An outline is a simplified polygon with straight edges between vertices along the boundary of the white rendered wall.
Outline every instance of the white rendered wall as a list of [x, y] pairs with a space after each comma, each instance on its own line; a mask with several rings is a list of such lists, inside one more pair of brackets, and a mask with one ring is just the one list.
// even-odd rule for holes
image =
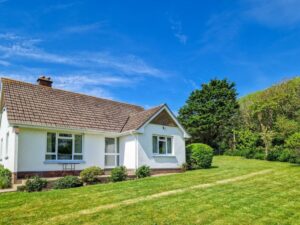
[[[2, 150], [2, 155], [0, 163], [1, 164], [6, 168], [7, 168], [12, 172], [16, 172], [15, 157], [15, 145], [16, 135], [15, 135], [13, 127], [10, 126], [8, 122], [6, 109], [4, 110], [1, 117], [0, 137], [0, 146], [1, 144], [1, 139], [3, 139]], [[8, 140], [8, 150], [6, 155], [6, 146]], [[7, 141], [6, 138], [8, 132], [9, 134], [9, 138]], [[1, 149], [1, 145], [0, 147]]]
[[124, 165], [127, 169], [135, 169], [136, 167], [136, 139], [134, 135], [126, 135], [128, 136], [123, 136], [119, 138], [120, 156], [120, 165]]
[[[18, 164], [18, 172], [43, 171], [51, 171], [62, 170], [62, 164], [56, 163], [45, 163], [45, 157], [47, 141], [47, 134], [47, 130], [21, 128], [19, 133]], [[83, 134], [83, 163], [76, 164], [75, 169], [80, 170], [92, 166], [98, 166], [105, 169], [104, 163], [105, 155], [105, 135], [97, 134]], [[136, 164], [135, 157], [135, 138], [131, 135], [120, 137], [119, 143], [120, 157], [120, 165], [125, 165], [129, 169], [134, 169]], [[50, 130], [48, 132], [56, 132]], [[71, 133], [69, 132], [62, 132], [65, 133]]]
[[[143, 134], [138, 135], [139, 148], [138, 155], [138, 167], [143, 165], [147, 165], [153, 168], [180, 168], [183, 163], [185, 163], [185, 142], [182, 131], [179, 128], [152, 124], [148, 124], [145, 128]], [[152, 136], [154, 135], [171, 136], [173, 139], [173, 156], [154, 156], [152, 152]]]
[[[47, 141], [47, 131], [34, 129], [20, 129], [19, 140], [19, 144], [18, 171], [28, 172], [29, 171], [51, 171], [62, 170], [62, 164], [54, 163], [53, 164], [45, 163], [45, 157]], [[99, 166], [104, 169], [104, 135], [87, 134], [83, 134], [83, 159], [84, 163], [76, 164], [75, 170], [81, 170], [88, 167], [93, 166]]]

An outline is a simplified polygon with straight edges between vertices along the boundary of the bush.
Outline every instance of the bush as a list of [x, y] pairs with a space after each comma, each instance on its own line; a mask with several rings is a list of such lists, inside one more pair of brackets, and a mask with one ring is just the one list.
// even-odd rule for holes
[[204, 168], [208, 168], [211, 166], [213, 157], [213, 149], [209, 146], [205, 144], [197, 143], [193, 144], [191, 144], [187, 146], [187, 151], [185, 152], [189, 152], [190, 156], [190, 157], [187, 161], [187, 162], [191, 168], [195, 169]]
[[265, 154], [260, 152], [256, 152], [254, 155], [253, 159], [254, 157], [254, 159], [263, 160], [265, 159]]
[[95, 166], [87, 168], [82, 171], [81, 170], [80, 176], [83, 182], [90, 183], [88, 184], [95, 183], [97, 181], [97, 177], [103, 174], [103, 170], [100, 167]]
[[57, 180], [54, 184], [53, 189], [63, 189], [79, 187], [83, 185], [82, 181], [77, 177], [75, 176], [66, 176]]
[[0, 168], [0, 189], [10, 188], [12, 184], [12, 172], [11, 174], [10, 170], [6, 169], [2, 166]]
[[184, 172], [190, 169], [189, 168], [189, 167], [187, 163], [183, 163], [181, 166], [182, 173], [183, 172]]
[[112, 168], [111, 175], [111, 179], [113, 182], [117, 182], [126, 180], [127, 176], [127, 170], [125, 166], [119, 166], [121, 167], [117, 167], [113, 169]]
[[292, 152], [288, 149], [284, 149], [281, 153], [278, 159], [279, 161], [284, 162], [290, 162], [288, 161], [292, 160]]
[[22, 186], [17, 186], [17, 191], [20, 192], [25, 192], [26, 190], [26, 186], [24, 185], [20, 185]]
[[[253, 158], [255, 153], [253, 153], [252, 149], [253, 150], [257, 148], [260, 137], [259, 134], [247, 129], [244, 130], [236, 131], [236, 148], [243, 153], [245, 153], [248, 157], [246, 158]], [[247, 154], [248, 152], [248, 156]], [[252, 152], [253, 154], [251, 154]]]
[[35, 176], [33, 177], [29, 179], [28, 178], [25, 184], [25, 190], [28, 192], [33, 192], [40, 191], [47, 186], [47, 180], [43, 179], [42, 180], [39, 176]]
[[300, 163], [300, 132], [297, 132], [290, 136], [289, 136], [287, 140], [286, 141], [285, 147], [291, 150], [292, 154], [292, 157], [290, 158], [290, 162], [295, 163]]
[[136, 170], [136, 174], [137, 178], [141, 178], [148, 177], [151, 175], [151, 170], [149, 166], [144, 165], [140, 167]]
[[269, 150], [267, 156], [266, 155], [266, 160], [271, 161], [278, 161], [280, 156], [283, 151], [283, 147], [279, 146], [275, 146], [275, 147]]

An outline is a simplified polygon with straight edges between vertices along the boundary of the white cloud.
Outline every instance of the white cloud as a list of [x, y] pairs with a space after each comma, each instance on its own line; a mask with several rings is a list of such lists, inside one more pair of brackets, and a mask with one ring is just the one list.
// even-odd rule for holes
[[[37, 47], [37, 44], [42, 41], [39, 39], [31, 39], [19, 38], [18, 40], [8, 44], [0, 44], [0, 52], [3, 55], [0, 55], [0, 59], [8, 61], [9, 60], [14, 60], [17, 58], [39, 61], [40, 62], [61, 64], [75, 67], [88, 68], [98, 68], [96, 69], [106, 68], [114, 71], [132, 76], [139, 76], [143, 75], [156, 77], [163, 78], [168, 75], [159, 69], [152, 66], [147, 63], [142, 59], [134, 55], [130, 55], [130, 54], [118, 56], [114, 56], [109, 53], [85, 52], [86, 53], [81, 52], [70, 55], [71, 54], [59, 54], [51, 53], [46, 51], [41, 48]], [[5, 37], [13, 37], [15, 36], [5, 34]], [[13, 38], [9, 39], [13, 41]]]
[[182, 30], [182, 23], [181, 21], [177, 21], [171, 18], [169, 20], [171, 24], [171, 28], [175, 37], [179, 40], [180, 43], [185, 44], [186, 44], [186, 43], [188, 39], [187, 35], [184, 34]]
[[253, 19], [254, 19], [260, 23], [270, 26], [280, 26], [295, 25], [300, 23], [300, 0], [252, 0], [250, 1], [246, 1], [247, 5], [249, 9], [245, 11], [245, 15]]

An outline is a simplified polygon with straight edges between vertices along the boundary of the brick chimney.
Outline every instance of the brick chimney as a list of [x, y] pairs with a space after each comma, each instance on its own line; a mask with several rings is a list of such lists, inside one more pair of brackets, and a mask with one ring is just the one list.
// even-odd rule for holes
[[52, 84], [53, 82], [50, 77], [40, 76], [37, 80], [37, 82], [38, 84], [43, 86], [52, 87]]

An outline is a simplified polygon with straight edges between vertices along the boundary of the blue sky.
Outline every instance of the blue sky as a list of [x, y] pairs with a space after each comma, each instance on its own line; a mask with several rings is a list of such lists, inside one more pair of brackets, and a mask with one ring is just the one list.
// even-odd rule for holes
[[166, 102], [176, 112], [184, 103], [191, 91], [213, 78], [226, 78], [236, 83], [239, 96], [259, 90], [299, 74], [300, 66], [300, 0], [255, 0], [233, 1], [224, 0], [154, 1], [147, 0], [105, 1], [72, 1], [30, 1], [0, 0], [0, 76], [35, 82], [39, 75], [44, 74], [53, 77], [55, 87], [141, 105], [147, 108]]

